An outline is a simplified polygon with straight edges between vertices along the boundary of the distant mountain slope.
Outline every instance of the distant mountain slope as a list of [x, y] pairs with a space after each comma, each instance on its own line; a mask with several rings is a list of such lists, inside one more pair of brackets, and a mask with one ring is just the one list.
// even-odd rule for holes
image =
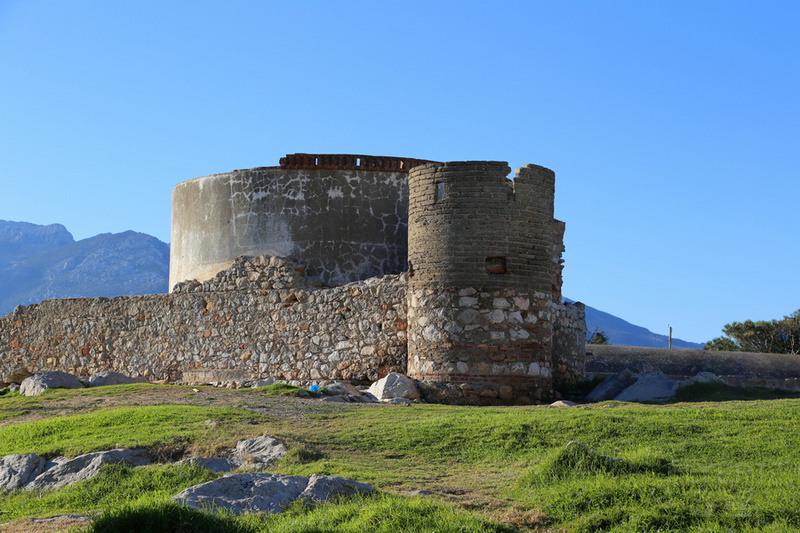
[[[596, 309], [586, 305], [587, 336], [597, 328], [605, 332], [611, 345], [664, 348], [668, 347], [668, 336], [654, 333], [645, 328], [633, 324], [615, 316]], [[705, 345], [674, 338], [672, 344], [673, 348], [692, 349], [701, 349]]]
[[135, 294], [164, 293], [168, 291], [169, 246], [153, 237], [130, 231], [117, 234], [104, 234], [76, 242], [62, 225], [40, 226], [32, 224], [0, 220], [0, 315], [10, 312], [16, 305], [35, 303], [51, 298], [113, 296]]
[[23, 222], [12, 222], [0, 220], [0, 269], [3, 269], [22, 260], [36, 253], [74, 242], [73, 236], [67, 231], [65, 227], [59, 224], [44, 226]]
[[[117, 234], [103, 234], [76, 242], [64, 226], [57, 224], [44, 226], [22, 222], [0, 221], [0, 316], [12, 311], [16, 305], [35, 303], [52, 298], [89, 297], [160, 293], [168, 293], [169, 246], [151, 236], [130, 231]], [[596, 328], [600, 328], [609, 336], [611, 344], [627, 346], [654, 347], [667, 347], [667, 336], [657, 334], [612, 315], [586, 306], [587, 331], [591, 333]], [[701, 344], [673, 339], [673, 346], [679, 348], [702, 348]]]

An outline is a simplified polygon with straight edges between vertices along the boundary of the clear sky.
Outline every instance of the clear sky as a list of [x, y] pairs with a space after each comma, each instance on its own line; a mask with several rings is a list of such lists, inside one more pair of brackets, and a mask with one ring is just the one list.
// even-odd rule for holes
[[800, 3], [796, 0], [460, 1], [338, 1], [0, 0], [0, 219], [65, 225], [77, 239], [135, 229], [169, 242], [171, 189], [182, 180], [235, 169], [276, 165], [283, 154], [296, 152], [388, 155], [440, 160], [505, 160], [513, 167], [534, 162], [556, 171], [556, 216], [567, 223], [564, 294], [662, 334], [672, 324], [675, 336], [700, 343], [719, 335], [723, 324], [736, 320], [780, 318], [800, 307], [798, 216], [800, 157]]

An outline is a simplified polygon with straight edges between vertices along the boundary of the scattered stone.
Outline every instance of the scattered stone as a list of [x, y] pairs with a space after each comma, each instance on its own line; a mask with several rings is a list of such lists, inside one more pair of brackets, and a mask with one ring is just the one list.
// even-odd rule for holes
[[253, 438], [239, 441], [234, 449], [230, 450], [227, 456], [209, 458], [193, 457], [180, 460], [178, 464], [193, 464], [217, 472], [230, 472], [242, 467], [262, 469], [272, 464], [287, 454], [287, 449], [283, 443], [268, 434]]
[[432, 491], [424, 489], [417, 489], [419, 490], [415, 490], [407, 492], [406, 491], [406, 495], [411, 497], [418, 496], [427, 496], [435, 494]]
[[268, 434], [253, 438], [242, 440], [238, 442], [233, 452], [234, 461], [238, 460], [239, 464], [263, 468], [275, 462], [287, 454], [287, 448], [283, 443]]
[[329, 397], [325, 397], [321, 398], [321, 401], [327, 402], [342, 403], [350, 403], [354, 401], [345, 396], [327, 396]]
[[23, 380], [20, 388], [20, 393], [25, 396], [33, 396], [41, 394], [46, 390], [50, 388], [65, 388], [69, 389], [84, 388], [84, 384], [75, 376], [61, 371], [40, 371], [33, 375], [28, 377]]
[[393, 372], [391, 372], [384, 377], [373, 383], [367, 391], [380, 400], [386, 400], [394, 398], [420, 399], [420, 393], [415, 381], [405, 375]]
[[137, 383], [148, 383], [147, 379], [143, 377], [130, 377], [120, 373], [111, 371], [101, 371], [89, 377], [87, 387], [94, 387]]
[[338, 497], [350, 496], [360, 493], [367, 493], [375, 491], [373, 487], [353, 480], [336, 476], [314, 474], [308, 477], [308, 484], [306, 488], [299, 497], [299, 499], [308, 503], [324, 503]]
[[265, 379], [257, 380], [252, 384], [252, 388], [256, 388], [269, 386], [274, 384], [276, 383], [276, 379], [271, 377]]
[[324, 390], [325, 394], [333, 396], [360, 395], [361, 393], [356, 387], [349, 382], [343, 381], [335, 381], [324, 386]]
[[576, 403], [568, 400], [559, 400], [550, 404], [548, 407], [554, 408], [567, 407], [573, 407], [577, 405]]
[[297, 499], [311, 503], [321, 503], [338, 496], [371, 492], [376, 489], [368, 485], [351, 480], [333, 476], [313, 475], [309, 477], [283, 475], [264, 473], [245, 473], [232, 475], [191, 487], [176, 495], [173, 499], [193, 509], [217, 511], [221, 510], [237, 514], [260, 512], [276, 513], [281, 511]]
[[12, 382], [7, 387], [9, 391], [15, 392], [20, 390], [20, 386], [18, 383], [14, 383]]
[[701, 372], [696, 375], [683, 381], [678, 381], [678, 390], [699, 383], [716, 383], [724, 385], [728, 385], [728, 383], [722, 378], [710, 372]]
[[391, 399], [381, 400], [382, 403], [402, 405], [408, 405], [410, 406], [413, 402], [407, 398], [389, 398]]
[[696, 383], [727, 383], [722, 379], [710, 372], [702, 372], [691, 378], [681, 381], [674, 380], [648, 363], [638, 361], [618, 374], [610, 376], [587, 395], [587, 401], [594, 402], [609, 400], [632, 402], [665, 402], [674, 398], [678, 390]]

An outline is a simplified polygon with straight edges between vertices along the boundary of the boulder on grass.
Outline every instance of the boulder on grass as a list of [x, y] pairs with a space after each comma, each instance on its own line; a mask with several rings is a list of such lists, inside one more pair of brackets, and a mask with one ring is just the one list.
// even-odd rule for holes
[[20, 488], [40, 474], [44, 469], [47, 461], [38, 455], [34, 454], [12, 454], [0, 458], [0, 491], [7, 491]]
[[61, 371], [41, 371], [24, 379], [21, 384], [20, 393], [25, 396], [33, 396], [41, 394], [46, 390], [50, 388], [64, 388], [71, 389], [84, 388], [84, 384], [75, 376]]
[[309, 477], [283, 475], [264, 473], [246, 473], [227, 476], [188, 488], [177, 495], [173, 499], [193, 509], [214, 511], [221, 510], [237, 514], [260, 512], [275, 513], [282, 511], [297, 499], [311, 503], [320, 503], [341, 495], [371, 492], [376, 489], [368, 485], [351, 480], [331, 476], [313, 475]]
[[24, 486], [24, 490], [55, 490], [76, 482], [93, 477], [99, 473], [103, 465], [123, 462], [133, 466], [142, 466], [150, 464], [150, 457], [145, 449], [115, 449], [106, 451], [89, 453], [70, 459], [59, 457], [48, 463], [43, 473]]
[[372, 384], [368, 390], [368, 393], [373, 395], [380, 400], [389, 400], [395, 398], [420, 399], [420, 393], [415, 381], [404, 375], [392, 372]]

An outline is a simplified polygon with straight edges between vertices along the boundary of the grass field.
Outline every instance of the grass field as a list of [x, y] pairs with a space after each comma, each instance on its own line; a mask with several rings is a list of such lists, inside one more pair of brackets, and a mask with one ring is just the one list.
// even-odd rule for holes
[[[79, 391], [50, 391], [39, 397], [0, 396], [0, 456], [11, 453], [76, 454], [120, 445], [145, 447], [164, 460], [184, 452], [214, 454], [234, 445], [239, 438], [271, 433], [286, 442], [291, 451], [271, 472], [302, 475], [321, 473], [349, 477], [383, 489], [381, 494], [312, 508], [295, 507], [277, 516], [232, 517], [203, 515], [171, 504], [168, 498], [187, 487], [217, 476], [200, 468], [167, 464], [138, 468], [114, 466], [93, 479], [47, 494], [16, 492], [0, 496], [3, 519], [18, 523], [26, 518], [78, 513], [99, 516], [90, 527], [95, 531], [161, 531], [166, 523], [175, 531], [279, 531], [284, 532], [417, 531], [568, 531], [573, 532], [608, 531], [800, 531], [800, 460], [800, 399], [682, 402], [666, 405], [607, 403], [569, 408], [519, 407], [500, 408], [433, 405], [393, 406], [335, 405], [312, 400], [270, 396], [270, 390], [233, 391], [142, 385]], [[730, 398], [731, 391], [699, 390], [689, 399]], [[427, 496], [407, 496], [419, 488], [432, 492]]]

